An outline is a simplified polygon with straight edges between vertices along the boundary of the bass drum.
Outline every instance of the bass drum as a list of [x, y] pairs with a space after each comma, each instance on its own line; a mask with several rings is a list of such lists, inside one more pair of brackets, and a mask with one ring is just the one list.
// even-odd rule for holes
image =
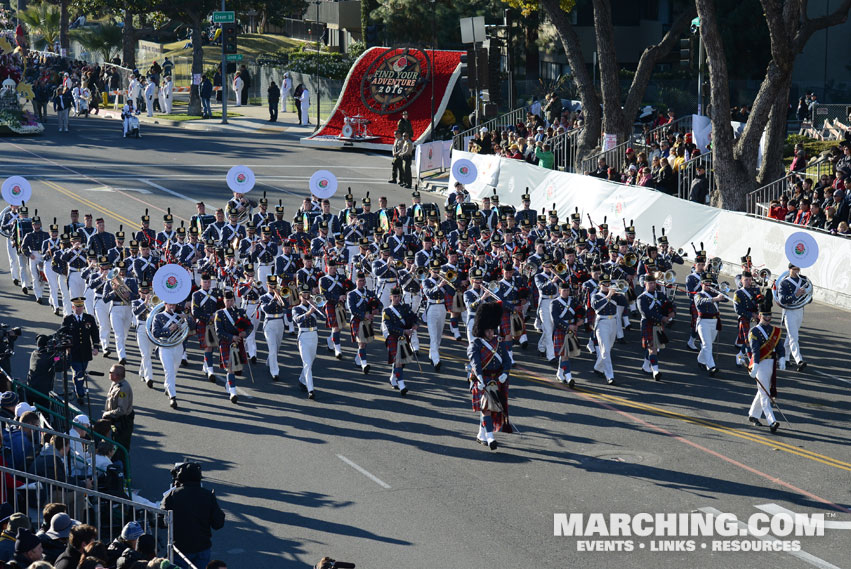
[[354, 134], [354, 132], [353, 128], [350, 124], [346, 123], [342, 128], [341, 133], [341, 137], [344, 138], [352, 138]]

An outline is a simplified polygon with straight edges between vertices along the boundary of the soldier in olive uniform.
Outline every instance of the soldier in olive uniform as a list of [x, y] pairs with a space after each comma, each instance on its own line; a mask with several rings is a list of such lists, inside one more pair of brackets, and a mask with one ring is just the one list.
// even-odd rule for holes
[[72, 303], [74, 312], [63, 320], [63, 327], [69, 330], [72, 341], [69, 360], [74, 373], [73, 379], [76, 393], [78, 400], [82, 400], [86, 394], [85, 378], [88, 364], [99, 352], [99, 341], [98, 326], [93, 315], [85, 314], [85, 297], [72, 298]]
[[[133, 395], [130, 384], [125, 379], [125, 367], [119, 363], [110, 367], [109, 378], [112, 383], [106, 397], [105, 408], [102, 418], [110, 421], [113, 434], [113, 440], [121, 445], [129, 452], [134, 424]], [[128, 457], [124, 456], [125, 470], [129, 462]]]

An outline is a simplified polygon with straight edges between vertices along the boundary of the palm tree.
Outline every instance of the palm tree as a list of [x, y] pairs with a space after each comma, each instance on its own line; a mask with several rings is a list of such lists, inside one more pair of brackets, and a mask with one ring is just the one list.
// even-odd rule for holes
[[117, 54], [122, 45], [122, 36], [123, 32], [121, 28], [113, 24], [107, 24], [94, 29], [88, 29], [72, 30], [71, 35], [72, 39], [76, 40], [85, 49], [90, 53], [95, 53], [101, 55], [104, 62], [108, 62], [112, 59], [113, 55]]
[[35, 47], [42, 48], [46, 45], [48, 49], [52, 48], [59, 36], [60, 32], [60, 10], [55, 6], [44, 3], [41, 3], [36, 5], [32, 5], [17, 13], [19, 20], [25, 24], [31, 35], [38, 37], [31, 42]]

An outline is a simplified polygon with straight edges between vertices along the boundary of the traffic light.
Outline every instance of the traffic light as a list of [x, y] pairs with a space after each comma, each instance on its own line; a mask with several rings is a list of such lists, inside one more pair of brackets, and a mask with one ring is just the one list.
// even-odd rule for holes
[[691, 38], [681, 38], [680, 41], [680, 67], [691, 67]]
[[227, 54], [237, 54], [237, 25], [233, 23], [222, 24], [222, 39], [224, 52]]

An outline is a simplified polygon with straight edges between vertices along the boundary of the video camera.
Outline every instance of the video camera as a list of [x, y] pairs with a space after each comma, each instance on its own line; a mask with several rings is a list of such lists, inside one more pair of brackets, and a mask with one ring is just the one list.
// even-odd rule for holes
[[73, 343], [71, 333], [69, 328], [62, 326], [51, 336], [49, 336], [44, 345], [39, 344], [39, 348], [54, 353], [64, 352], [72, 347]]
[[14, 355], [14, 343], [20, 336], [22, 332], [20, 327], [9, 328], [8, 324], [0, 323], [0, 360], [6, 360], [10, 358]]

